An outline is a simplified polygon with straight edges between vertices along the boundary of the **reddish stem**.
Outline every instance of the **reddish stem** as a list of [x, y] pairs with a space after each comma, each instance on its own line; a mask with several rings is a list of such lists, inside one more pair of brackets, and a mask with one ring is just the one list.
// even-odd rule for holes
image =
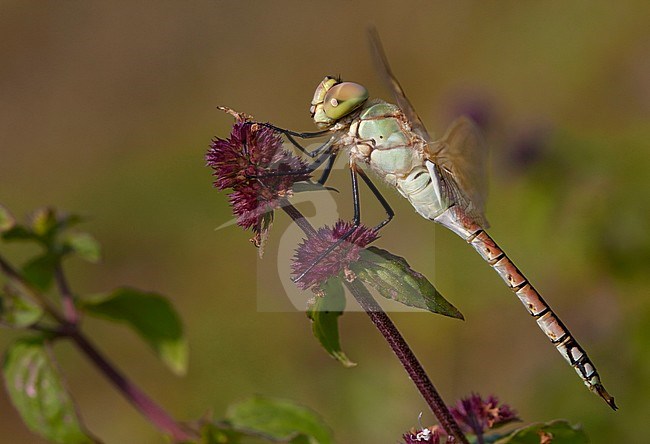
[[89, 341], [81, 332], [77, 331], [70, 334], [70, 337], [75, 343], [95, 365], [113, 384], [144, 416], [158, 428], [171, 436], [176, 441], [185, 441], [195, 437], [178, 423], [165, 411], [135, 385], [120, 373]]
[[[195, 438], [192, 433], [185, 429], [178, 423], [165, 411], [135, 385], [119, 372], [95, 347], [81, 332], [78, 328], [78, 314], [68, 284], [60, 267], [56, 273], [57, 284], [61, 293], [65, 316], [60, 313], [41, 293], [33, 289], [15, 269], [5, 260], [0, 255], [0, 271], [20, 285], [61, 325], [57, 331], [61, 336], [71, 338], [74, 342], [123, 395], [152, 423], [162, 431], [169, 434], [176, 441], [184, 441]], [[50, 329], [34, 325], [32, 329], [41, 330], [51, 332]]]
[[[468, 444], [467, 440], [423, 368], [401, 334], [391, 320], [361, 282], [357, 280], [351, 282], [344, 282], [347, 287], [383, 336], [403, 366], [421, 394], [444, 429], [461, 443]], [[286, 200], [282, 200], [281, 207], [308, 236], [316, 235], [316, 231], [298, 210]]]
[[344, 283], [360, 305], [368, 315], [375, 326], [384, 337], [423, 397], [440, 423], [447, 433], [453, 436], [461, 443], [468, 444], [467, 440], [422, 366], [393, 322], [359, 280]]
[[76, 308], [73, 295], [71, 291], [61, 265], [59, 264], [55, 270], [55, 280], [61, 296], [61, 302], [63, 310], [63, 314], [67, 322], [74, 325], [78, 324], [79, 320], [79, 314]]

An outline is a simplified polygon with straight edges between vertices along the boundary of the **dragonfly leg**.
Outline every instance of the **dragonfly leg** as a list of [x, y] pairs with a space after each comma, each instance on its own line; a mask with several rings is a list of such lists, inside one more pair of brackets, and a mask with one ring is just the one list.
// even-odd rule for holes
[[251, 124], [255, 123], [281, 133], [285, 135], [291, 144], [301, 152], [306, 155], [312, 158], [316, 157], [324, 151], [330, 148], [335, 139], [334, 135], [325, 143], [311, 151], [308, 150], [299, 143], [294, 137], [309, 138], [319, 137], [327, 133], [329, 131], [322, 131], [311, 133], [300, 133], [280, 128], [268, 123], [263, 123], [250, 121], [246, 121], [247, 124]]
[[308, 150], [295, 140], [295, 138], [289, 134], [284, 134], [292, 144], [297, 149], [304, 154], [312, 158], [316, 157], [324, 151], [330, 148], [335, 139], [334, 137], [331, 138], [326, 142], [320, 146], [311, 151]]
[[371, 180], [363, 170], [359, 169], [358, 173], [364, 181], [373, 194], [384, 208], [387, 217], [381, 222], [372, 229], [375, 231], [377, 231], [383, 227], [391, 221], [394, 216], [394, 212], [384, 197]]
[[330, 174], [337, 156], [337, 152], [331, 152], [327, 164], [323, 170], [321, 176], [317, 182], [318, 183], [322, 185], [324, 185], [328, 178]]
[[[335, 157], [335, 152], [329, 152], [322, 153], [318, 159], [317, 159], [306, 168], [305, 169], [285, 171], [270, 171], [255, 175], [248, 175], [249, 178], [263, 178], [267, 177], [288, 176], [292, 176], [310, 174], [321, 166], [324, 162], [330, 158]], [[330, 161], [331, 164], [334, 161]]]
[[286, 135], [300, 138], [304, 139], [315, 138], [320, 137], [330, 132], [329, 129], [319, 131], [311, 132], [297, 132], [286, 129], [281, 128], [276, 126], [269, 123], [265, 123], [249, 121], [245, 123], [251, 124], [255, 123], [265, 127], [269, 128]]
[[353, 226], [340, 237], [336, 242], [331, 245], [313, 261], [309, 267], [298, 276], [292, 279], [293, 282], [298, 282], [304, 278], [314, 267], [328, 255], [344, 242], [347, 238], [351, 236], [360, 225], [361, 220], [360, 211], [359, 194], [357, 174], [356, 168], [352, 167], [351, 170], [352, 188], [353, 194], [353, 208], [354, 212], [353, 219]]

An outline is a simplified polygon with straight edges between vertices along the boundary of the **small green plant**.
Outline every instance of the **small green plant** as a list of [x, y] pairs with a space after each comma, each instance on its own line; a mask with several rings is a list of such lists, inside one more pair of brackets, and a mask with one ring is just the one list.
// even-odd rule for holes
[[167, 299], [159, 294], [126, 287], [121, 287], [100, 295], [77, 295], [71, 288], [65, 276], [63, 264], [66, 259], [75, 256], [94, 263], [100, 259], [100, 245], [90, 234], [73, 230], [82, 221], [80, 217], [45, 208], [34, 211], [24, 223], [19, 223], [7, 209], [0, 205], [0, 243], [13, 242], [36, 243], [41, 250], [19, 267], [14, 266], [0, 253], [0, 326], [25, 333], [4, 352], [3, 375], [6, 390], [13, 404], [31, 431], [55, 443], [92, 443], [101, 442], [84, 424], [69, 392], [52, 347], [55, 341], [69, 340], [101, 372], [124, 397], [161, 432], [169, 436], [174, 442], [197, 443], [239, 443], [242, 437], [251, 436], [271, 442], [307, 442], [332, 443], [331, 432], [317, 414], [292, 402], [274, 398], [254, 397], [231, 406], [223, 419], [182, 423], [173, 418], [131, 381], [104, 356], [80, 327], [83, 316], [93, 316], [130, 327], [175, 374], [182, 375], [186, 372], [188, 349], [180, 317]]

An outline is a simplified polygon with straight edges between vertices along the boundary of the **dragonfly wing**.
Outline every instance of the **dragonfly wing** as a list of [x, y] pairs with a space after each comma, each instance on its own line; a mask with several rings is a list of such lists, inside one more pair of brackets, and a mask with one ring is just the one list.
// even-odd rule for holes
[[487, 151], [481, 134], [476, 126], [469, 118], [461, 117], [455, 121], [442, 139], [432, 142], [429, 134], [403, 90], [400, 84], [392, 72], [376, 29], [372, 26], [368, 31], [370, 42], [377, 67], [388, 87], [392, 91], [395, 101], [410, 123], [413, 131], [428, 142], [427, 152], [429, 160], [440, 166], [443, 172], [444, 186], [449, 197], [464, 209], [467, 215], [471, 217], [485, 228], [489, 225], [485, 217], [484, 212], [487, 195], [487, 180], [486, 169]]
[[393, 74], [384, 51], [377, 31], [375, 27], [369, 27], [368, 32], [369, 38], [374, 60], [383, 80], [391, 91], [397, 104], [411, 124], [413, 131], [425, 140], [430, 140], [429, 134], [403, 90], [399, 82]]
[[464, 209], [466, 213], [486, 229], [488, 224], [484, 214], [487, 197], [487, 148], [479, 129], [469, 118], [463, 116], [457, 119], [452, 123], [444, 136], [438, 141], [430, 142], [427, 151], [428, 158], [440, 167], [446, 180], [445, 187], [450, 198]]

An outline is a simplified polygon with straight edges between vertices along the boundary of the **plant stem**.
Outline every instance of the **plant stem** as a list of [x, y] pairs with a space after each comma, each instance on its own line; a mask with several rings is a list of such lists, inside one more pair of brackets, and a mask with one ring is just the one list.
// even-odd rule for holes
[[[172, 437], [176, 441], [188, 440], [194, 437], [191, 432], [185, 429], [157, 404], [124, 376], [107, 360], [83, 334], [78, 327], [78, 314], [68, 285], [62, 270], [58, 268], [55, 276], [62, 298], [65, 314], [64, 316], [52, 305], [42, 293], [33, 289], [29, 283], [5, 260], [0, 255], [0, 270], [10, 279], [20, 286], [56, 321], [60, 324], [59, 334], [64, 337], [69, 337], [86, 355], [113, 385], [152, 423], [158, 428]], [[54, 330], [35, 325], [31, 328], [51, 333], [58, 333]], [[67, 309], [66, 304], [71, 304]]]
[[468, 442], [446, 405], [432, 383], [426, 372], [392, 321], [375, 300], [364, 285], [358, 280], [344, 283], [360, 305], [368, 315], [373, 323], [384, 337], [423, 397], [440, 423], [447, 433], [455, 437], [459, 442], [467, 444]]
[[63, 314], [67, 321], [68, 322], [75, 325], [79, 323], [79, 315], [74, 302], [74, 297], [71, 291], [61, 265], [60, 263], [56, 268], [54, 274], [58, 289], [61, 296], [61, 302], [63, 309]]
[[292, 219], [308, 236], [312, 236], [316, 235], [316, 231], [307, 220], [301, 212], [297, 209], [286, 199], [281, 199], [280, 204], [282, 208]]
[[48, 301], [46, 297], [32, 287], [4, 258], [0, 256], [0, 269], [9, 279], [22, 288], [22, 290], [26, 293], [48, 313], [54, 319], [62, 325], [68, 324], [66, 320], [57, 309]]
[[[360, 281], [356, 280], [351, 282], [345, 282], [345, 284], [360, 305], [368, 315], [373, 323], [383, 336], [403, 366], [445, 431], [461, 443], [468, 444], [467, 440], [423, 368], [401, 334], [388, 316]], [[281, 204], [282, 208], [309, 237], [316, 234], [315, 230], [299, 211], [284, 198]]]
[[74, 342], [86, 355], [93, 363], [132, 404], [152, 423], [161, 430], [169, 434], [176, 441], [181, 441], [188, 440], [195, 437], [188, 431], [135, 385], [120, 373], [89, 341], [81, 332], [77, 330], [69, 335]]

